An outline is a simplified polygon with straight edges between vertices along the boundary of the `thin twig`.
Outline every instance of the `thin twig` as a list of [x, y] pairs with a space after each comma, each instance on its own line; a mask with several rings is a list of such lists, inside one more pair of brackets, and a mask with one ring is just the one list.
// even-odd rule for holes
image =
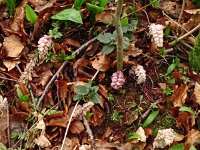
[[173, 41], [168, 44], [170, 45], [174, 45], [180, 41], [181, 40], [192, 34], [194, 32], [200, 28], [200, 24], [198, 25], [190, 31], [187, 33], [178, 38]]
[[90, 127], [86, 118], [85, 117], [84, 115], [83, 118], [83, 124], [85, 125], [87, 133], [88, 133], [90, 139], [91, 145], [92, 150], [96, 150], [97, 149], [95, 145], [94, 138], [92, 131]]
[[72, 112], [69, 120], [67, 125], [65, 133], [64, 138], [62, 142], [62, 145], [60, 150], [63, 150], [66, 138], [66, 137], [68, 133], [69, 128], [74, 114], [78, 105], [79, 101], [78, 100]]
[[0, 75], [0, 79], [7, 80], [15, 82], [19, 81], [18, 80], [5, 77], [1, 77]]
[[178, 23], [180, 24], [180, 21], [182, 17], [185, 6], [186, 1], [184, 0], [183, 0], [182, 5], [181, 11], [178, 19]]

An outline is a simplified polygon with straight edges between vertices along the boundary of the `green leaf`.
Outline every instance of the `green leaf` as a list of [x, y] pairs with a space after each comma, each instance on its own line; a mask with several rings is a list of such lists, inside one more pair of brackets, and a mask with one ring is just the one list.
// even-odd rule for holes
[[126, 141], [129, 141], [135, 139], [141, 139], [141, 136], [139, 134], [135, 133], [131, 133], [127, 136]]
[[149, 0], [153, 8], [157, 8], [159, 6], [160, 0]]
[[98, 86], [94, 86], [92, 87], [91, 87], [89, 92], [92, 93], [97, 93], [99, 88]]
[[198, 150], [192, 145], [189, 150]]
[[92, 14], [97, 14], [103, 12], [105, 8], [104, 7], [100, 7], [89, 3], [86, 3], [86, 7], [89, 9]]
[[153, 121], [159, 113], [159, 111], [155, 111], [151, 112], [151, 113], [147, 118], [143, 124], [142, 127], [145, 128], [153, 122]]
[[122, 27], [128, 25], [128, 18], [126, 13], [123, 13], [121, 18], [122, 18], [120, 21], [120, 23]]
[[179, 111], [189, 112], [191, 115], [195, 115], [195, 113], [191, 108], [184, 106], [180, 108]]
[[65, 57], [65, 61], [73, 59], [76, 57], [76, 54], [70, 54], [72, 55], [68, 55]]
[[115, 48], [115, 45], [104, 45], [102, 49], [102, 53], [105, 54], [109, 54], [113, 52]]
[[94, 113], [87, 113], [85, 117], [86, 117], [87, 120], [89, 120], [93, 114]]
[[86, 0], [75, 0], [74, 3], [74, 7], [76, 10], [80, 10], [80, 9], [83, 3], [84, 5], [85, 1]]
[[169, 36], [171, 30], [169, 26], [165, 29], [164, 36], [165, 38]]
[[34, 25], [36, 23], [37, 19], [37, 15], [31, 7], [30, 7], [27, 3], [25, 7], [26, 13], [26, 19], [31, 23]]
[[78, 86], [74, 86], [74, 89], [77, 95], [87, 95], [89, 92], [89, 88], [85, 87], [87, 86], [81, 85], [76, 85]]
[[181, 144], [177, 144], [170, 148], [168, 149], [171, 150], [184, 150], [184, 143], [179, 143]]
[[105, 33], [98, 35], [97, 40], [104, 44], [109, 44], [112, 40], [113, 42], [114, 38], [113, 34], [109, 33]]
[[12, 18], [15, 10], [16, 4], [16, 0], [5, 0], [6, 3], [8, 8], [10, 18], [11, 16]]
[[82, 95], [78, 95], [78, 94], [74, 96], [73, 100], [76, 101], [83, 99], [85, 97]]
[[99, 1], [99, 5], [100, 7], [104, 7], [108, 4], [110, 0], [97, 0]]
[[56, 14], [51, 17], [52, 19], [63, 20], [67, 20], [81, 24], [83, 24], [82, 19], [80, 12], [75, 9], [71, 8], [70, 9], [66, 9]]
[[88, 94], [88, 99], [93, 102], [93, 103], [102, 105], [102, 102], [98, 94], [99, 93], [95, 93], [93, 94]]
[[23, 102], [27, 102], [29, 99], [29, 95], [23, 95], [23, 94], [19, 88], [17, 88], [17, 94], [19, 98], [20, 101]]

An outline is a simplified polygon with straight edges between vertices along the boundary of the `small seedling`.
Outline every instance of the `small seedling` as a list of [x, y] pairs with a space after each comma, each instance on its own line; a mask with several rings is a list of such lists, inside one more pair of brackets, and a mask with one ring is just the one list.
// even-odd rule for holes
[[190, 82], [190, 79], [188, 77], [182, 76], [181, 79], [182, 80], [184, 84], [186, 84]]
[[109, 92], [107, 98], [109, 102], [110, 102], [115, 100], [113, 95], [110, 93]]
[[75, 54], [67, 55], [64, 53], [62, 52], [58, 54], [58, 57], [60, 61], [67, 61], [75, 58], [77, 56]]
[[111, 116], [111, 120], [117, 122], [119, 122], [121, 125], [122, 121], [122, 117], [117, 110], [114, 110]]
[[19, 98], [20, 101], [23, 102], [28, 102], [29, 98], [29, 95], [23, 95], [22, 91], [18, 88], [17, 89], [17, 94]]
[[57, 27], [51, 30], [49, 30], [49, 35], [50, 35], [55, 39], [61, 38], [63, 36], [61, 32], [60, 33]]
[[141, 139], [141, 136], [139, 134], [135, 133], [128, 133], [130, 134], [126, 137], [126, 141], [129, 141], [135, 139]]
[[46, 62], [54, 62], [55, 61], [55, 57], [58, 56], [56, 54], [52, 52], [48, 52], [45, 58]]
[[172, 95], [173, 91], [170, 87], [168, 87], [164, 89], [163, 94], [167, 96]]
[[88, 83], [84, 85], [80, 85], [74, 86], [74, 88], [76, 95], [74, 97], [74, 101], [81, 100], [85, 100], [87, 99], [93, 102], [98, 104], [102, 104], [102, 102], [98, 93], [99, 86], [98, 88], [98, 86], [94, 86], [92, 85], [92, 81], [89, 81]]

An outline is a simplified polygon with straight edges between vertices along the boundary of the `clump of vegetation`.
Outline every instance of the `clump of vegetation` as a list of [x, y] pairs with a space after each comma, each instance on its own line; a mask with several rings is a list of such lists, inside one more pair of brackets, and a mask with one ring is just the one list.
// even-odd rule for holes
[[200, 72], [200, 35], [198, 35], [195, 42], [194, 47], [190, 52], [189, 55], [189, 61], [191, 68], [198, 72]]

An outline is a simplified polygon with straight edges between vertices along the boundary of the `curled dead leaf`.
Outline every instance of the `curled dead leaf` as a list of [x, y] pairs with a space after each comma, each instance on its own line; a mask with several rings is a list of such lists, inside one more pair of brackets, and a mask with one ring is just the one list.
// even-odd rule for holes
[[8, 60], [4, 60], [3, 63], [5, 65], [8, 70], [9, 71], [13, 69], [14, 68], [16, 68], [14, 67], [20, 63], [20, 61], [18, 61], [12, 60], [14, 61]]
[[39, 146], [39, 147], [44, 148], [50, 147], [51, 145], [50, 141], [42, 134], [38, 137], [38, 138], [33, 141]]
[[24, 48], [24, 46], [21, 41], [21, 40], [18, 36], [14, 35], [10, 35], [9, 37], [5, 37], [4, 39], [3, 46], [5, 47], [7, 54], [8, 57], [18, 57]]
[[184, 145], [184, 149], [187, 150], [189, 150], [192, 145], [195, 146], [200, 142], [200, 131], [193, 129], [191, 131], [190, 130], [186, 136], [187, 139]]
[[96, 69], [104, 72], [108, 70], [110, 66], [111, 62], [110, 58], [106, 55], [100, 55], [96, 57], [95, 60], [92, 61], [92, 67]]
[[78, 120], [74, 120], [73, 122], [72, 120], [70, 127], [70, 131], [73, 133], [79, 134], [80, 133], [84, 130], [84, 126], [83, 126], [82, 122], [81, 122]]
[[194, 94], [196, 98], [196, 102], [200, 105], [200, 84], [198, 84], [197, 82], [195, 83]]

